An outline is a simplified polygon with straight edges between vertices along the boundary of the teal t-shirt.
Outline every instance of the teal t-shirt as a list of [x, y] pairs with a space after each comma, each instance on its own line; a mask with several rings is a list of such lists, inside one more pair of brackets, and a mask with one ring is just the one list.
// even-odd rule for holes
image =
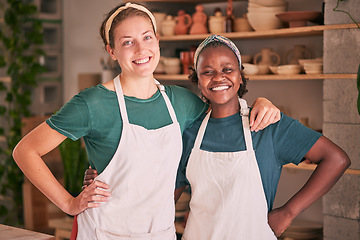
[[[75, 96], [67, 103], [55, 114], [45, 121], [49, 126], [60, 133], [74, 140], [83, 137], [91, 167], [101, 173], [109, 163], [117, 148], [120, 140], [122, 129], [122, 121], [118, 102], [116, 92], [109, 90], [102, 85], [97, 86], [86, 89]], [[166, 104], [159, 90], [150, 98], [148, 99], [141, 99], [125, 96], [125, 102], [129, 120], [130, 123], [142, 126], [148, 129], [156, 129], [173, 123], [167, 109]], [[165, 91], [170, 100], [173, 107], [182, 132], [187, 128], [191, 126], [195, 120], [205, 112], [208, 106], [194, 94], [188, 90], [184, 88], [176, 86], [165, 86]]]
[[[254, 148], [261, 176], [269, 211], [272, 209], [273, 203], [276, 193], [278, 183], [283, 165], [290, 163], [299, 164], [305, 155], [320, 137], [320, 133], [306, 127], [297, 121], [287, 116], [282, 114], [279, 122], [275, 123], [260, 131], [251, 133]], [[200, 149], [212, 152], [229, 152], [242, 151], [246, 149], [243, 131], [242, 119], [239, 113], [222, 119], [210, 118], [208, 123]], [[190, 184], [186, 178], [186, 168], [189, 156], [193, 147], [198, 130], [205, 114], [196, 121], [191, 128], [187, 129], [183, 134], [183, 154], [179, 166], [176, 184], [176, 188]]]

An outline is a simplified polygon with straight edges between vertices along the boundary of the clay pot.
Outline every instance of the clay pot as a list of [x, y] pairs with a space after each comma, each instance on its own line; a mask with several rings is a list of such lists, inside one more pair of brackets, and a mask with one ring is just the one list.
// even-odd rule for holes
[[216, 34], [225, 32], [225, 18], [226, 17], [222, 16], [221, 12], [217, 12], [216, 11], [215, 16], [210, 16], [209, 19], [208, 24], [209, 22], [209, 29], [210, 33]]
[[176, 23], [172, 16], [171, 15], [167, 15], [165, 19], [165, 20], [162, 21], [161, 26], [162, 34], [165, 36], [173, 36], [175, 33], [175, 29]]
[[175, 29], [175, 33], [176, 35], [180, 35], [187, 34], [192, 22], [191, 17], [188, 13], [187, 15], [184, 10], [180, 10], [178, 11], [178, 15], [175, 19], [176, 23]]
[[[253, 60], [254, 64], [265, 65], [271, 66], [275, 66], [279, 65], [280, 61], [280, 55], [272, 50], [271, 48], [263, 48], [260, 52], [255, 55]], [[275, 57], [275, 61], [274, 59]]]
[[[311, 57], [311, 52], [307, 49], [305, 45], [295, 45], [294, 47], [286, 52], [286, 56], [285, 59], [287, 64], [299, 64], [299, 59], [310, 59]], [[291, 57], [289, 61], [288, 60], [289, 55]]]
[[166, 17], [166, 13], [156, 12], [153, 13], [153, 14], [155, 18], [156, 22], [157, 32], [160, 34], [162, 34], [161, 27], [162, 22]]
[[182, 68], [182, 73], [188, 75], [189, 73], [189, 68], [191, 65], [190, 52], [188, 51], [181, 51], [180, 53], [180, 57]]
[[197, 5], [196, 7], [196, 11], [192, 16], [192, 25], [189, 32], [191, 34], [207, 34], [208, 32], [207, 25], [206, 27], [207, 21], [207, 16], [204, 12], [203, 13], [204, 9], [203, 5]]
[[242, 32], [253, 31], [253, 29], [250, 24], [247, 18], [246, 14], [244, 14], [244, 16], [240, 18], [236, 18], [235, 20], [235, 24], [234, 28], [235, 32]]
[[272, 50], [271, 48], [263, 48], [260, 52], [255, 55], [253, 60], [254, 64], [258, 64], [260, 68], [260, 70], [259, 74], [266, 74], [270, 72], [269, 66], [275, 66], [279, 65], [280, 61], [280, 55]]

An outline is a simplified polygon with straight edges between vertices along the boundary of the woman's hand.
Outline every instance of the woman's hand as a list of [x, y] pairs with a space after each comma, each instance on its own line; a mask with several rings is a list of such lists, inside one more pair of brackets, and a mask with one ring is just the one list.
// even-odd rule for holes
[[268, 99], [264, 98], [257, 98], [253, 105], [253, 107], [250, 116], [250, 130], [253, 131], [258, 132], [258, 131], [263, 129], [271, 124], [275, 123], [280, 120], [281, 116], [280, 114], [280, 110], [269, 101]]
[[291, 223], [293, 219], [287, 212], [284, 207], [279, 207], [281, 208], [274, 209], [268, 213], [268, 223], [271, 228], [276, 236], [277, 237], [279, 237], [288, 227]]
[[70, 199], [69, 204], [69, 210], [66, 212], [71, 215], [76, 215], [88, 208], [93, 208], [100, 207], [102, 202], [106, 202], [112, 194], [108, 191], [109, 187], [108, 185], [99, 181], [94, 181], [89, 185], [84, 187], [82, 192], [75, 198]]
[[92, 169], [90, 165], [89, 167], [85, 172], [83, 183], [82, 189], [84, 189], [91, 184], [94, 180], [94, 178], [98, 176], [98, 173], [96, 169]]

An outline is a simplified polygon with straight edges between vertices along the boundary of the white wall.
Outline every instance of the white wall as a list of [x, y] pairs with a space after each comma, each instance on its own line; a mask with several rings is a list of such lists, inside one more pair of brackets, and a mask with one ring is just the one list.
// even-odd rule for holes
[[63, 43], [64, 55], [64, 75], [63, 85], [64, 91], [64, 102], [66, 102], [78, 92], [77, 79], [79, 73], [96, 73], [101, 72], [100, 58], [108, 56], [103, 47], [102, 41], [99, 34], [100, 25], [106, 13], [114, 7], [123, 2], [120, 0], [79, 0], [74, 1], [70, 0], [63, 0], [63, 33], [64, 39]]

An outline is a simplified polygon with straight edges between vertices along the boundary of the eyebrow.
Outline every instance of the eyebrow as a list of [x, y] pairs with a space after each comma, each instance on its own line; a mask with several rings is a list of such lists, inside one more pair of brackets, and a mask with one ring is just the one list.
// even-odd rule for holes
[[[128, 36], [124, 35], [126, 36], [122, 36], [118, 39], [131, 38], [132, 38], [132, 36]], [[142, 33], [142, 35], [146, 35], [148, 33], [152, 31], [150, 30], [146, 30], [146, 31]]]

